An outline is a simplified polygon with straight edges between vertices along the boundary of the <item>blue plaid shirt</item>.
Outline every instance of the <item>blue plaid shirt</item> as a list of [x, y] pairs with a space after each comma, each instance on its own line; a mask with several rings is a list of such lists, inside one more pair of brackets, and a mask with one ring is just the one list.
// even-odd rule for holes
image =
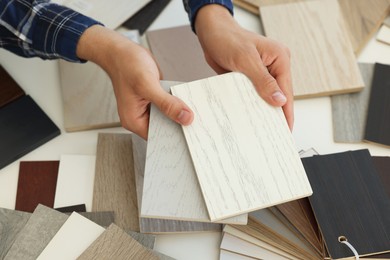
[[[18, 55], [26, 57], [40, 57], [44, 59], [53, 59], [60, 58], [76, 62], [82, 61], [76, 56], [76, 49], [78, 41], [83, 32], [92, 25], [99, 24], [99, 22], [94, 20], [68, 8], [52, 3], [48, 0], [0, 0], [0, 47], [4, 48]], [[228, 8], [231, 13], [233, 8], [231, 0], [183, 0], [185, 8], [188, 13], [191, 24], [193, 24], [197, 11], [203, 6], [207, 4], [220, 4]]]

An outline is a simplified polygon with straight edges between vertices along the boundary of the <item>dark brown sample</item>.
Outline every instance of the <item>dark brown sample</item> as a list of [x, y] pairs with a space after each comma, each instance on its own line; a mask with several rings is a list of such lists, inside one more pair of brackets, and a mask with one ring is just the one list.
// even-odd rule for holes
[[0, 108], [15, 100], [20, 97], [24, 95], [24, 92], [20, 87], [14, 80], [4, 69], [1, 65], [0, 67]]
[[54, 209], [56, 210], [63, 213], [67, 213], [78, 212], [78, 213], [82, 212], [86, 212], [86, 205], [84, 204], [81, 204], [77, 205], [68, 206], [64, 207], [56, 208]]

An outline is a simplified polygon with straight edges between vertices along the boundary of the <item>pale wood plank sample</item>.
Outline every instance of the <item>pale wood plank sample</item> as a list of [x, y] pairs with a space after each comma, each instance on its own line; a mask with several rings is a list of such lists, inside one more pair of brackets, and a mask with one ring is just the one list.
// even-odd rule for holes
[[390, 27], [383, 25], [380, 29], [376, 37], [377, 40], [383, 43], [388, 44], [390, 45]]
[[115, 223], [122, 228], [135, 231], [139, 231], [138, 211], [135, 187], [133, 156], [131, 134], [119, 134], [99, 133], [98, 140], [96, 158], [96, 167], [94, 183], [92, 211], [114, 211], [116, 220]]
[[296, 98], [303, 98], [361, 91], [363, 84], [350, 41], [349, 41], [347, 29], [343, 20], [336, 0], [327, 0], [325, 1], [309, 1], [280, 5], [265, 6], [260, 9], [261, 17], [266, 35], [283, 43], [288, 46], [291, 52], [291, 65], [292, 81], [294, 88], [294, 94]]
[[23, 228], [19, 233], [16, 239], [4, 259], [8, 259], [13, 260], [17, 259], [26, 260], [30, 259], [35, 260], [61, 227], [67, 220], [68, 216], [55, 210], [39, 204]]
[[64, 259], [62, 260], [71, 259], [75, 259], [85, 251], [105, 230], [104, 228], [91, 221], [86, 218], [75, 212], [71, 214], [71, 215], [55, 235], [46, 247], [41, 253], [37, 259], [39, 260]]
[[84, 64], [78, 64], [65, 61], [59, 61], [61, 86], [64, 114], [64, 126], [67, 132], [78, 131], [99, 128], [119, 126], [120, 120], [117, 111], [116, 101], [111, 81], [107, 74], [97, 65], [91, 62]]
[[357, 93], [337, 95], [331, 97], [333, 127], [333, 137], [335, 142], [345, 142], [349, 143], [360, 142], [363, 140], [365, 126], [369, 100], [371, 89], [371, 85], [374, 69], [374, 64], [363, 63], [359, 63], [359, 67], [364, 81], [365, 87], [363, 90]]
[[[139, 218], [140, 228], [141, 233], [152, 233], [156, 234], [163, 233], [202, 232], [217, 231], [221, 231], [222, 227], [220, 224], [208, 223], [197, 222], [183, 221], [173, 220], [155, 219]], [[136, 135], [132, 135], [132, 139], [134, 156], [134, 169], [135, 173], [138, 207], [141, 208], [142, 206], [142, 199], [144, 176], [145, 163], [146, 159], [147, 142], [143, 139]], [[170, 82], [162, 82], [165, 84], [170, 85]]]
[[175, 81], [180, 81], [187, 82], [212, 76], [216, 74], [206, 62], [201, 46], [196, 36], [191, 30], [190, 26], [182, 26], [178, 27], [145, 32], [148, 42], [149, 46], [158, 63], [163, 75], [164, 80]]
[[29, 213], [2, 208], [0, 208], [0, 259], [4, 259], [5, 256], [8, 252], [15, 240], [17, 236], [22, 229], [30, 218], [31, 214]]
[[[176, 123], [165, 116], [156, 106], [151, 105], [148, 136], [147, 154], [144, 177], [144, 182], [142, 198], [143, 202], [140, 212], [141, 217], [207, 222], [211, 222], [210, 221], [206, 207], [198, 182], [192, 162], [181, 127]], [[219, 223], [241, 224], [246, 225], [248, 214], [243, 215], [219, 221]]]
[[389, 16], [384, 20], [383, 24], [389, 27], [390, 27], [390, 16]]
[[55, 194], [54, 207], [62, 207], [70, 205], [85, 204], [86, 210], [91, 212], [92, 206], [93, 183], [95, 172], [95, 166], [96, 156], [88, 155], [61, 155], [58, 174], [56, 193]]
[[356, 53], [360, 53], [360, 52], [369, 40], [374, 35], [381, 24], [388, 14], [390, 9], [390, 0], [377, 0], [373, 1], [359, 0], [338, 0], [345, 21], [347, 26], [350, 38], [353, 48]]
[[90, 245], [77, 259], [142, 259], [154, 259], [158, 260], [160, 258], [150, 250], [140, 244], [134, 239], [128, 235], [116, 225], [112, 224], [102, 235], [97, 238], [95, 242]]
[[172, 93], [183, 100], [194, 112], [194, 120], [191, 125], [182, 127], [186, 139], [211, 220], [215, 221], [307, 196], [312, 193], [307, 177], [295, 147], [293, 139], [281, 109], [271, 106], [259, 97], [251, 81], [244, 75], [240, 73], [230, 73], [171, 87]]
[[108, 1], [102, 0], [54, 0], [52, 2], [66, 6], [75, 10], [87, 16], [89, 16], [103, 23], [107, 28], [114, 29], [118, 27], [125, 21], [139, 10], [151, 0], [133, 0], [131, 1], [121, 0]]
[[256, 258], [249, 257], [242, 255], [231, 252], [224, 250], [221, 249], [220, 252], [220, 256], [219, 260], [251, 260]]

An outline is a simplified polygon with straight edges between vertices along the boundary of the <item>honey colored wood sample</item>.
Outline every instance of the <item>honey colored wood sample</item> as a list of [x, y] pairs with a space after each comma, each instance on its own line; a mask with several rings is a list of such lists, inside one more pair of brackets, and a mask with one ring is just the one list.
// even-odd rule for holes
[[[279, 5], [265, 6], [260, 9], [261, 17], [266, 36], [284, 43], [291, 51], [291, 62], [292, 84], [294, 87], [294, 96], [297, 98], [304, 98], [354, 92], [361, 90], [364, 86], [356, 61], [345, 24], [343, 20], [336, 0], [328, 0], [324, 1], [308, 1]], [[297, 41], [298, 38], [302, 40]]]
[[20, 97], [24, 95], [24, 91], [20, 87], [15, 81], [6, 71], [1, 65], [0, 67], [0, 108], [15, 100]]
[[377, 40], [383, 43], [390, 45], [390, 27], [385, 25], [383, 25], [380, 29], [376, 37]]
[[114, 211], [116, 220], [115, 223], [120, 227], [124, 229], [129, 229], [133, 231], [139, 231], [138, 210], [136, 192], [134, 186], [135, 181], [134, 176], [133, 158], [131, 134], [118, 134], [100, 133], [98, 136], [95, 173], [93, 196], [92, 211]]
[[181, 26], [172, 28], [149, 31], [145, 34], [150, 48], [159, 65], [164, 80], [171, 81], [178, 81], [187, 82], [212, 76], [216, 74], [206, 62], [201, 46], [196, 36], [191, 30], [190, 26]]
[[371, 86], [374, 70], [374, 64], [364, 63], [359, 63], [359, 68], [363, 77], [365, 88], [361, 91], [356, 93], [336, 95], [331, 97], [333, 129], [333, 138], [335, 142], [344, 142], [351, 143], [360, 142], [363, 140], [370, 94], [371, 90]]
[[[140, 228], [141, 233], [151, 233], [155, 234], [164, 233], [172, 233], [195, 232], [208, 232], [212, 231], [217, 232], [221, 231], [222, 227], [220, 224], [210, 223], [195, 222], [174, 220], [156, 219], [139, 218]], [[134, 168], [135, 174], [137, 195], [137, 199], [138, 207], [141, 208], [142, 206], [142, 198], [144, 178], [144, 173], [146, 158], [147, 142], [143, 139], [136, 135], [132, 135], [132, 139], [134, 156]], [[171, 84], [167, 82], [163, 82], [163, 84]]]
[[51, 208], [53, 207], [57, 181], [59, 161], [24, 161], [20, 162], [18, 182], [15, 209], [18, 210], [28, 212], [33, 212], [38, 205], [41, 204]]
[[312, 193], [308, 180], [298, 154], [290, 131], [281, 108], [272, 107], [259, 97], [251, 81], [243, 74], [233, 72], [171, 87], [172, 94], [183, 100], [194, 112], [194, 120], [190, 126], [183, 126], [183, 130], [211, 221], [215, 221], [308, 196]]
[[376, 63], [375, 65], [371, 91], [369, 101], [366, 124], [364, 138], [364, 140], [388, 146], [390, 146], [390, 119], [389, 121], [390, 107], [389, 103], [390, 97], [390, 65], [380, 64]]

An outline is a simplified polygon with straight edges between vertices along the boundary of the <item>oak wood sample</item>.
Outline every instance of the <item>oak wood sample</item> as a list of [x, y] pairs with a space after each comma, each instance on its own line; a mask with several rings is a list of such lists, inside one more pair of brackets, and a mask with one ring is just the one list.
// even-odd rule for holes
[[382, 25], [376, 37], [377, 40], [383, 43], [388, 44], [390, 45], [390, 27], [385, 25]]
[[183, 130], [211, 221], [215, 221], [245, 213], [307, 196], [312, 193], [311, 188], [295, 147], [292, 136], [281, 109], [270, 106], [258, 95], [250, 80], [241, 73], [230, 73], [171, 87], [172, 94], [183, 100], [194, 112], [194, 122], [188, 126], [183, 126]]
[[91, 221], [77, 213], [73, 212], [71, 215], [63, 225], [58, 231], [41, 253], [37, 259], [40, 260], [63, 259], [63, 260], [70, 259], [75, 259], [85, 251], [105, 230], [104, 228]]
[[138, 211], [135, 186], [132, 145], [131, 134], [119, 134], [99, 133], [98, 140], [96, 158], [96, 167], [94, 183], [92, 211], [114, 211], [116, 220], [115, 223], [122, 228], [135, 231], [139, 231]]
[[366, 121], [369, 99], [371, 90], [371, 86], [374, 70], [374, 64], [364, 63], [359, 63], [359, 68], [363, 77], [365, 88], [361, 91], [356, 93], [336, 95], [331, 97], [333, 127], [333, 137], [335, 142], [361, 142], [363, 139]]
[[23, 156], [31, 151], [47, 142], [56, 136], [60, 134], [60, 130], [29, 96], [23, 96], [11, 103], [1, 109], [0, 110], [0, 138], [1, 142], [0, 149], [0, 169]]
[[375, 65], [371, 91], [370, 96], [366, 124], [364, 139], [368, 141], [390, 146], [390, 122], [389, 118], [390, 110], [390, 65], [379, 64], [377, 62]]
[[[384, 253], [390, 251], [389, 244], [390, 224], [388, 216], [390, 215], [390, 203], [389, 198], [381, 183], [379, 177], [368, 150], [353, 151], [333, 154], [316, 156], [302, 159], [313, 189], [314, 193], [309, 199], [317, 220], [322, 232], [330, 257], [335, 258], [350, 257], [354, 255], [349, 248], [337, 241], [340, 236], [345, 236], [354, 247], [360, 255], [370, 255], [376, 253]], [[370, 242], [366, 242], [368, 237]]]
[[20, 87], [14, 80], [6, 71], [1, 65], [0, 67], [0, 108], [15, 100], [20, 97], [24, 95], [24, 91]]
[[[349, 39], [347, 30], [343, 20], [336, 0], [327, 0], [325, 1], [306, 1], [288, 4], [279, 5], [265, 6], [260, 9], [261, 17], [266, 35], [283, 43], [290, 48], [292, 58], [291, 62], [292, 84], [294, 87], [294, 96], [297, 98], [303, 98], [354, 92], [361, 90], [363, 85], [360, 73], [356, 63], [356, 59]], [[302, 40], [297, 41], [297, 37]]]
[[158, 63], [164, 79], [170, 81], [179, 81], [186, 82], [200, 79], [212, 76], [216, 74], [206, 62], [202, 49], [195, 34], [191, 30], [190, 26], [181, 26], [172, 28], [149, 31], [146, 34], [149, 46]]
[[[156, 234], [161, 233], [203, 232], [217, 231], [221, 231], [222, 227], [220, 224], [198, 222], [182, 221], [175, 220], [155, 219], [139, 218], [140, 228], [141, 233], [152, 233]], [[141, 208], [142, 206], [142, 198], [144, 178], [144, 173], [146, 157], [147, 143], [145, 140], [136, 135], [132, 135], [132, 139], [134, 156], [134, 168], [135, 174], [137, 195], [137, 199], [138, 207]], [[169, 84], [166, 81], [165, 84]]]
[[69, 216], [39, 204], [28, 220], [26, 224], [19, 233], [13, 244], [4, 259], [9, 260], [13, 260], [17, 259], [24, 260], [35, 260], [65, 222]]
[[109, 228], [90, 245], [77, 259], [144, 259], [154, 259], [158, 260], [160, 258], [150, 250], [140, 244], [134, 239], [128, 235], [116, 225], [112, 224]]
[[18, 182], [15, 209], [18, 210], [28, 212], [33, 212], [38, 205], [41, 204], [53, 208], [57, 181], [59, 161], [23, 161], [20, 162]]
[[59, 61], [61, 86], [64, 114], [64, 126], [67, 132], [101, 128], [119, 126], [120, 122], [117, 110], [116, 101], [111, 81], [107, 74], [97, 65], [91, 62], [84, 64], [78, 64], [65, 61]]

